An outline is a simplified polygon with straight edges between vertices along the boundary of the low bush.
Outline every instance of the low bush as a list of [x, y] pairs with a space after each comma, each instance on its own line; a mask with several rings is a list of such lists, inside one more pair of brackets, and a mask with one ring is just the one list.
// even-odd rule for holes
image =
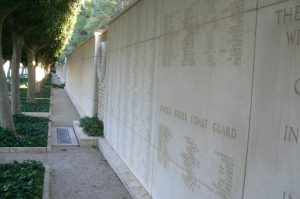
[[26, 98], [27, 94], [27, 88], [20, 88], [20, 96], [21, 100], [22, 98]]
[[41, 162], [32, 160], [28, 160], [21, 163], [15, 161], [15, 162], [7, 164], [0, 164], [0, 199], [24, 199], [26, 198], [31, 199], [37, 199], [42, 198], [43, 188], [44, 170], [45, 170]]
[[[51, 96], [51, 78], [52, 78], [50, 74], [43, 79], [45, 80], [42, 80], [42, 83], [41, 88], [39, 92], [37, 92], [35, 97], [38, 98], [50, 98]], [[27, 88], [20, 88], [20, 97], [22, 98], [26, 98], [27, 94]]]
[[24, 85], [27, 86], [28, 84], [28, 78], [23, 76], [20, 76], [19, 81], [20, 79], [20, 85]]
[[0, 147], [46, 147], [47, 145], [48, 131], [48, 124], [49, 120], [48, 118], [38, 117], [34, 117], [22, 115], [15, 115], [14, 118], [15, 125], [16, 127], [16, 131], [18, 135], [17, 137], [13, 135], [13, 133], [8, 130], [4, 129], [0, 126]]
[[82, 127], [84, 132], [88, 135], [91, 136], [102, 136], [103, 134], [103, 128], [104, 130], [103, 122], [96, 117], [84, 117], [80, 119], [80, 127]]
[[6, 129], [3, 129], [0, 125], [0, 147], [7, 147], [16, 146], [14, 145], [18, 146], [19, 144], [19, 140], [14, 136], [12, 132]]
[[65, 84], [52, 84], [52, 88], [56, 88], [63, 89], [65, 86]]
[[50, 99], [36, 99], [36, 101], [31, 103], [25, 101], [27, 100], [23, 98], [21, 98], [21, 111], [24, 112], [49, 112], [50, 108]]

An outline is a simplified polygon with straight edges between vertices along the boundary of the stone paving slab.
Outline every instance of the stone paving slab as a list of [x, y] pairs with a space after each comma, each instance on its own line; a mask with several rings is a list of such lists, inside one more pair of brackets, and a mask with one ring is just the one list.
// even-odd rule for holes
[[73, 125], [73, 120], [77, 120], [81, 119], [76, 109], [69, 98], [64, 89], [57, 89], [53, 88], [51, 92], [52, 92], [52, 106], [51, 113], [52, 113], [50, 118], [52, 122], [52, 126], [55, 127], [72, 127]]
[[51, 153], [40, 154], [36, 153], [2, 153], [0, 156], [0, 162], [2, 163], [11, 162], [15, 160], [20, 161], [31, 159], [32, 160], [38, 160], [51, 167], [50, 197], [52, 199], [131, 199], [131, 197], [127, 190], [111, 168], [101, 153], [96, 148], [82, 148], [74, 146], [52, 146], [52, 150]]

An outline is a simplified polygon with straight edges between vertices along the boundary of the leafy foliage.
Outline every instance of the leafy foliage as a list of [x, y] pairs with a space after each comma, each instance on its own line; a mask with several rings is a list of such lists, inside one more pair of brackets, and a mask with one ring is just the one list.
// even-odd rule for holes
[[39, 98], [50, 98], [51, 96], [51, 91], [52, 79], [51, 72], [49, 75], [44, 78], [44, 80], [42, 80], [42, 84], [41, 89], [40, 91], [36, 93], [36, 97]]
[[66, 46], [72, 35], [73, 30], [76, 20], [77, 14], [79, 13], [80, 9], [80, 1], [78, 0], [70, 0], [66, 1], [62, 1], [57, 3], [52, 6], [52, 12], [48, 19], [50, 21], [52, 21], [52, 24], [49, 24], [50, 28], [48, 31], [50, 40], [52, 41], [49, 46], [49, 50], [50, 50], [47, 54], [52, 56], [54, 60], [55, 59], [58, 58], [60, 54]]
[[28, 83], [28, 78], [26, 77], [20, 76], [19, 80], [20, 78], [20, 85], [25, 85], [25, 87]]
[[35, 199], [42, 198], [43, 185], [44, 173], [44, 168], [41, 162], [33, 160], [28, 160], [21, 163], [15, 161], [15, 162], [8, 164], [0, 164], [0, 199], [10, 199], [14, 198], [17, 199], [26, 198]]
[[63, 89], [65, 86], [65, 84], [52, 84], [52, 88], [56, 88]]
[[14, 118], [16, 129], [18, 136], [16, 137], [8, 130], [1, 127], [0, 128], [0, 147], [40, 147], [47, 146], [48, 129], [48, 125], [49, 119], [47, 118], [37, 117], [33, 117], [22, 115], [15, 115]]
[[21, 111], [24, 112], [49, 112], [50, 108], [50, 99], [36, 99], [36, 101], [34, 102], [26, 102], [26, 99], [21, 99]]
[[[39, 98], [50, 98], [51, 96], [51, 78], [52, 80], [51, 74], [48, 74], [42, 81], [41, 89], [40, 91], [36, 93], [36, 97]], [[26, 98], [27, 92], [27, 88], [20, 88], [20, 97], [22, 98]], [[27, 85], [28, 83], [28, 78], [20, 78], [20, 83], [23, 84]]]
[[82, 5], [80, 14], [78, 15], [76, 24], [73, 32], [72, 37], [69, 43], [64, 50], [60, 59], [63, 59], [73, 52], [77, 48], [86, 40], [97, 30], [107, 28], [107, 24], [110, 19], [119, 12], [131, 3], [134, 0], [87, 0], [84, 5]]
[[18, 141], [17, 137], [14, 136], [10, 130], [6, 129], [3, 129], [0, 125], [0, 147], [8, 147], [17, 145], [18, 147]]
[[103, 128], [104, 130], [103, 122], [96, 117], [84, 117], [80, 119], [80, 127], [82, 127], [84, 132], [88, 135], [91, 136], [102, 136], [103, 134]]

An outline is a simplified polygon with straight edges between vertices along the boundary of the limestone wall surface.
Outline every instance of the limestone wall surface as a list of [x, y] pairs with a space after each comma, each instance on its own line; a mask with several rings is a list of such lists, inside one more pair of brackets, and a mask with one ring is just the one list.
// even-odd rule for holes
[[300, 2], [296, 0], [163, 0], [142, 0], [109, 24], [106, 67], [105, 137], [144, 186], [154, 199], [247, 199], [256, 198], [293, 199], [300, 198], [299, 182], [300, 178], [299, 168], [300, 164], [299, 148], [300, 108]]
[[95, 37], [93, 37], [85, 43], [68, 57], [67, 61], [66, 74], [66, 83], [65, 88], [72, 101], [78, 110], [81, 116], [92, 116], [94, 112], [94, 105], [96, 92], [96, 72], [95, 57], [94, 53], [95, 51]]
[[56, 72], [57, 76], [59, 79], [61, 83], [65, 83], [66, 75], [66, 69], [67, 65], [66, 61], [62, 61], [57, 63], [56, 64]]

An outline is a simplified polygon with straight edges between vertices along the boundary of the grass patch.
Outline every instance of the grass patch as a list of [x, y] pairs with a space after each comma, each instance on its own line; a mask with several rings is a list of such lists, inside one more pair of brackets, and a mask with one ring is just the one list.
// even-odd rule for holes
[[49, 120], [48, 118], [38, 117], [34, 117], [22, 115], [15, 115], [14, 118], [16, 129], [18, 136], [16, 137], [9, 131], [0, 127], [0, 147], [46, 147], [47, 145], [48, 131], [48, 124]]
[[7, 164], [0, 164], [0, 199], [23, 199], [27, 198], [34, 199], [38, 199], [42, 198], [44, 173], [45, 169], [41, 162], [33, 160], [28, 160], [21, 163], [15, 161], [15, 162]]
[[24, 112], [49, 112], [50, 108], [50, 99], [36, 99], [36, 101], [32, 103], [30, 103], [26, 102], [26, 99], [22, 98], [21, 99], [21, 111]]
[[104, 130], [103, 122], [96, 117], [84, 117], [80, 119], [80, 127], [82, 127], [84, 132], [89, 136], [102, 136], [103, 134], [103, 128]]

